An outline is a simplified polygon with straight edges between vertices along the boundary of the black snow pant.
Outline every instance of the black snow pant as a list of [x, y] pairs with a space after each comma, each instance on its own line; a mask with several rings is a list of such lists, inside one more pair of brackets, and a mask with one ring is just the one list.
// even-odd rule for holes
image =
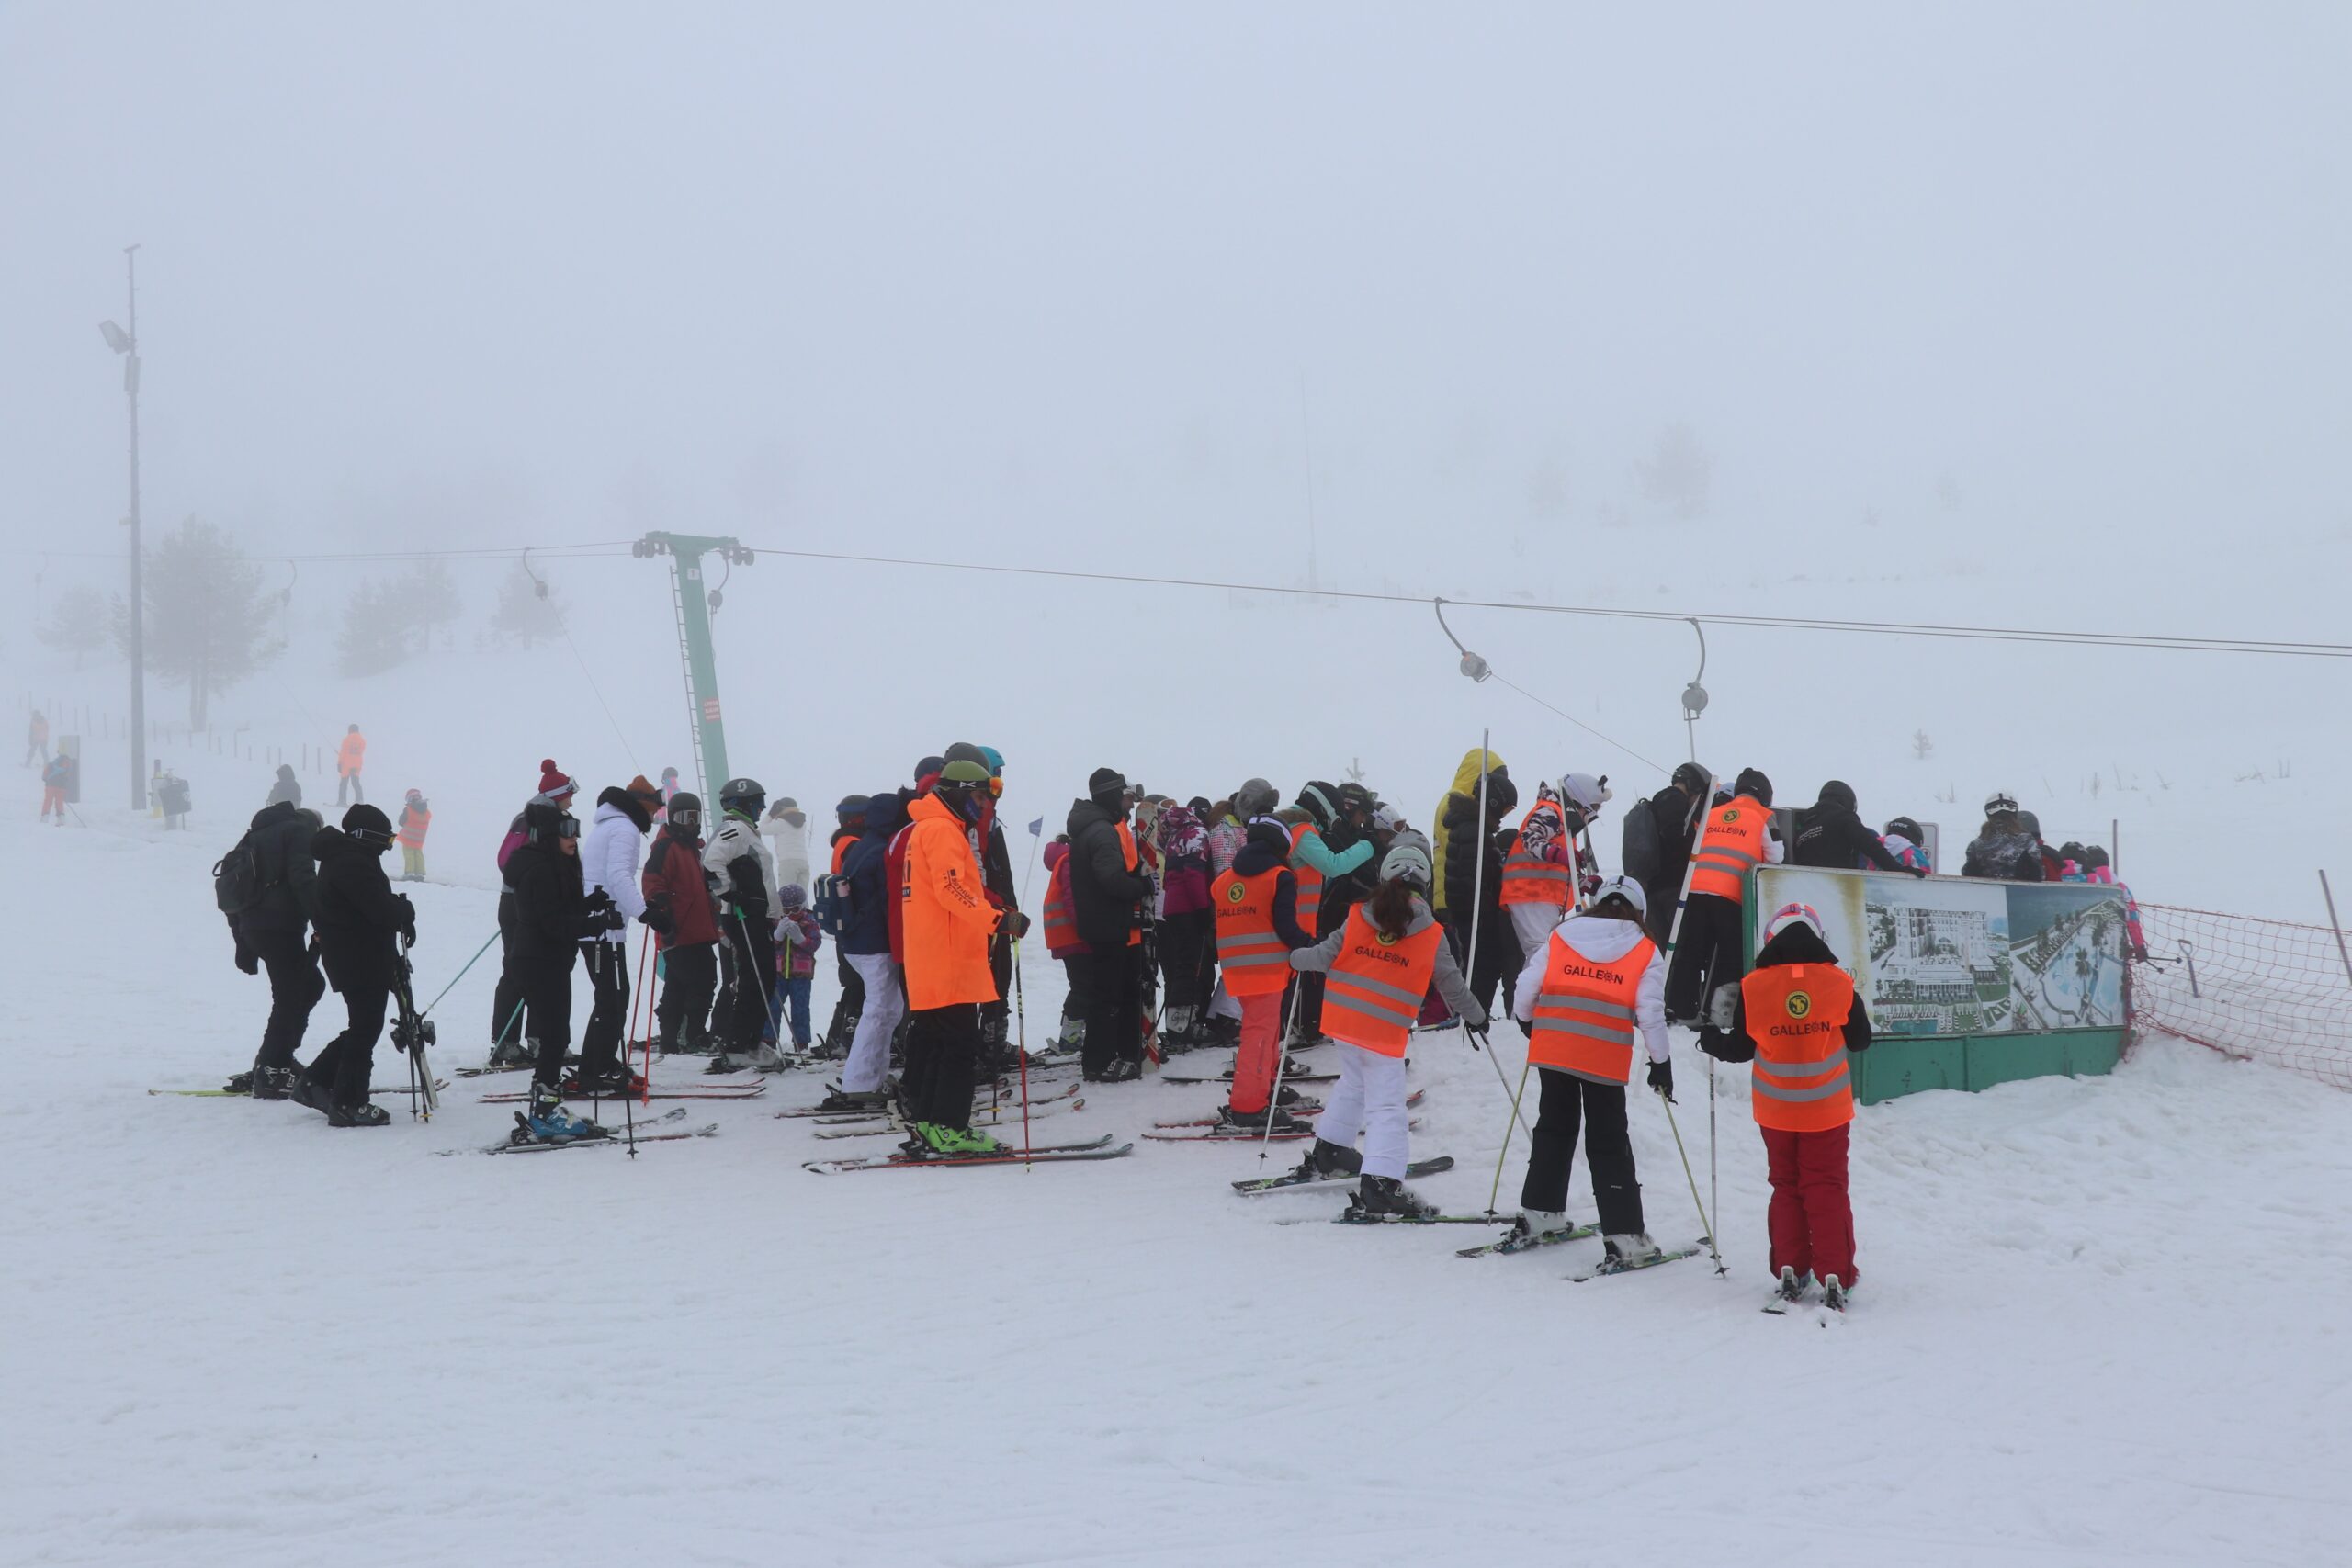
[[1207, 1004], [1213, 981], [1209, 960], [1213, 952], [1214, 913], [1205, 908], [1164, 917], [1158, 928], [1158, 953], [1165, 986], [1167, 1008], [1171, 1011], [1189, 1010], [1194, 1022]]
[[518, 1010], [524, 999], [524, 987], [512, 954], [512, 926], [514, 916], [512, 892], [503, 892], [498, 905], [498, 919], [502, 954], [502, 968], [494, 992], [490, 1035], [493, 1045], [525, 1039]]
[[704, 942], [668, 948], [662, 955], [663, 987], [656, 1010], [658, 1033], [666, 1050], [692, 1049], [707, 1043], [717, 976], [717, 943]]
[[372, 1069], [372, 1052], [382, 1032], [390, 994], [387, 987], [377, 985], [346, 987], [341, 991], [347, 1011], [347, 1027], [317, 1055], [303, 1075], [311, 1083], [326, 1087], [333, 1103], [350, 1108], [368, 1102]]
[[1665, 1013], [1670, 1021], [1684, 1021], [1699, 1018], [1706, 991], [1740, 980], [1743, 973], [1741, 903], [1716, 895], [1693, 893], [1684, 912], [1680, 934], [1670, 962], [1664, 1001]]
[[1012, 944], [1009, 939], [992, 935], [989, 950], [989, 965], [997, 992], [996, 999], [979, 1005], [978, 1012], [982, 1039], [991, 1054], [1001, 1050], [1007, 1039], [1011, 1016]]
[[365, 796], [361, 787], [361, 776], [356, 773], [339, 774], [336, 806], [346, 805], [346, 795], [350, 801], [365, 803]]
[[583, 965], [593, 996], [593, 1010], [582, 1035], [582, 1070], [584, 1075], [611, 1067], [618, 1062], [630, 998], [626, 943], [598, 939], [581, 942]]
[[271, 932], [247, 939], [246, 948], [255, 954], [267, 974], [271, 995], [271, 1008], [254, 1065], [256, 1068], [292, 1068], [310, 1015], [327, 987], [315, 955], [309, 951], [301, 934]]
[[968, 1131], [981, 1034], [978, 1008], [968, 1003], [912, 1011], [909, 1014], [900, 1095], [910, 1120]]
[[1114, 1062], [1139, 1062], [1142, 1053], [1142, 1023], [1139, 946], [1123, 944], [1104, 950], [1090, 946], [1067, 957], [1066, 964], [1085, 1031], [1081, 1057], [1082, 1073], [1089, 1077], [1098, 1077]]
[[824, 1043], [829, 1049], [843, 1054], [847, 1052], [865, 1002], [865, 985], [863, 977], [850, 962], [848, 956], [836, 944], [837, 972], [841, 989], [824, 1037]]
[[1508, 912], [1498, 905], [1487, 908], [1476, 922], [1478, 951], [1474, 963], [1470, 955], [1471, 922], [1467, 914], [1450, 911], [1442, 918], [1449, 947], [1472, 992], [1490, 1016], [1496, 1014], [1495, 995], [1499, 985], [1506, 1002], [1525, 960]]
[[571, 1041], [572, 954], [567, 952], [560, 958], [525, 964], [520, 979], [525, 1000], [521, 1038], [537, 1043], [534, 1082], [552, 1086], [560, 1082], [564, 1055]]
[[1588, 1167], [1599, 1211], [1600, 1228], [1604, 1235], [1633, 1235], [1645, 1229], [1628, 1125], [1626, 1088], [1622, 1085], [1598, 1083], [1558, 1069], [1540, 1067], [1541, 1099], [1521, 1197], [1522, 1209], [1550, 1213], [1566, 1212], [1571, 1163], [1582, 1120]]
[[731, 958], [731, 982], [728, 993], [730, 1004], [722, 1038], [729, 1052], [750, 1055], [758, 1051], [765, 1036], [771, 1014], [769, 993], [775, 973], [774, 941], [769, 922], [764, 914], [741, 919], [729, 910], [722, 918], [722, 942]]

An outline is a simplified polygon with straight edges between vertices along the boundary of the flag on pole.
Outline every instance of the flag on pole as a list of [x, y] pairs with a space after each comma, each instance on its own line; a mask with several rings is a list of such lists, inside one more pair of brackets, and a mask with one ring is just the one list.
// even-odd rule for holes
[[1028, 826], [1027, 830], [1032, 837], [1041, 837], [1045, 819], [1042, 816], [1031, 822]]

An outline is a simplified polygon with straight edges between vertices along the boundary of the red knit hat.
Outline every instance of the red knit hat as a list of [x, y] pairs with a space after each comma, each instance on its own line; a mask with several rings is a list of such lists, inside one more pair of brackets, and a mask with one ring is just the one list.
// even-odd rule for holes
[[560, 805], [576, 792], [577, 786], [573, 780], [561, 773], [552, 759], [542, 761], [542, 774], [539, 784], [539, 793]]

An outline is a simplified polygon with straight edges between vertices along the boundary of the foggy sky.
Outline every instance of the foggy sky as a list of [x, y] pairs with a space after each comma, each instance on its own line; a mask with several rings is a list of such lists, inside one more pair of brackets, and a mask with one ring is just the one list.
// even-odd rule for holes
[[1444, 529], [1464, 586], [1512, 587], [1511, 537], [1568, 533], [1634, 501], [1631, 467], [1668, 421], [1689, 420], [1716, 457], [1715, 513], [1803, 549], [1808, 528], [1876, 507], [1907, 518], [1948, 473], [1972, 502], [1963, 540], [2110, 528], [2191, 542], [2222, 528], [2342, 529], [2350, 522], [2342, 432], [2352, 425], [2350, 11], [2339, 6], [1612, 7], [213, 6], [74, 4], [0, 9], [0, 541], [21, 552], [75, 537], [114, 548], [124, 486], [119, 372], [94, 323], [123, 313], [120, 246], [141, 250], [148, 513], [227, 522], [258, 548], [402, 536], [427, 543], [557, 542], [694, 525], [772, 540], [1151, 569], [1182, 545], [1287, 580], [1304, 573], [1302, 424], [1313, 430], [1326, 580], [1358, 580]]

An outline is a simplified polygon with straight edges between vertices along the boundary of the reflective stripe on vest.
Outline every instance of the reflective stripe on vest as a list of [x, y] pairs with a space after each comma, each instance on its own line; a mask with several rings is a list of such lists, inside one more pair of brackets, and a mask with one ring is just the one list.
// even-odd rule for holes
[[1528, 825], [1545, 819], [1554, 824], [1555, 841], [1565, 835], [1565, 820], [1557, 803], [1545, 799], [1530, 807], [1504, 861], [1498, 902], [1503, 905], [1546, 904], [1564, 908], [1572, 900], [1574, 883], [1569, 867], [1539, 857], [1525, 847]]
[[1769, 809], [1749, 796], [1739, 796], [1711, 812], [1694, 853], [1694, 867], [1690, 885], [1691, 894], [1709, 894], [1736, 903], [1743, 903], [1748, 873], [1763, 863], [1770, 817]]
[[[1125, 868], [1131, 874], [1136, 872], [1140, 863], [1140, 858], [1132, 826], [1124, 818], [1115, 824], [1116, 834], [1121, 844]], [[1142, 939], [1140, 926], [1129, 931], [1125, 944], [1132, 946], [1140, 944]]]
[[1847, 1124], [1854, 1117], [1851, 1076], [1844, 1039], [1855, 996], [1852, 979], [1834, 964], [1786, 964], [1757, 969], [1741, 982], [1747, 1031], [1758, 1046], [1751, 1078], [1751, 1101], [1758, 1122], [1768, 1129], [1791, 1132], [1828, 1131]]
[[1228, 869], [1212, 884], [1212, 904], [1218, 961], [1227, 992], [1236, 996], [1267, 995], [1283, 990], [1291, 976], [1287, 947], [1275, 931], [1273, 912], [1277, 886], [1283, 868], [1279, 865], [1246, 877]]
[[431, 821], [431, 812], [412, 807], [403, 807], [405, 821], [399, 830], [398, 840], [402, 846], [410, 848], [422, 848]]
[[1291, 825], [1290, 832], [1293, 852], [1290, 866], [1296, 883], [1295, 917], [1300, 929], [1311, 935], [1317, 933], [1321, 895], [1326, 878], [1323, 873], [1307, 864], [1295, 853], [1302, 840], [1311, 834], [1319, 840], [1319, 834], [1310, 822]]
[[1074, 914], [1069, 897], [1068, 876], [1069, 861], [1065, 859], [1049, 875], [1048, 890], [1044, 908], [1044, 920], [1046, 944], [1050, 954], [1078, 945]]
[[1630, 1081], [1638, 1037], [1636, 1008], [1641, 984], [1656, 953], [1656, 944], [1645, 935], [1622, 957], [1607, 964], [1586, 956], [1555, 931], [1544, 953], [1544, 969], [1534, 1006], [1528, 1061], [1598, 1082], [1623, 1085]]
[[1326, 977], [1321, 1027], [1333, 1039], [1385, 1055], [1402, 1057], [1430, 985], [1443, 929], [1434, 923], [1391, 942], [1381, 937], [1365, 914], [1363, 904], [1351, 908], [1337, 955]]

